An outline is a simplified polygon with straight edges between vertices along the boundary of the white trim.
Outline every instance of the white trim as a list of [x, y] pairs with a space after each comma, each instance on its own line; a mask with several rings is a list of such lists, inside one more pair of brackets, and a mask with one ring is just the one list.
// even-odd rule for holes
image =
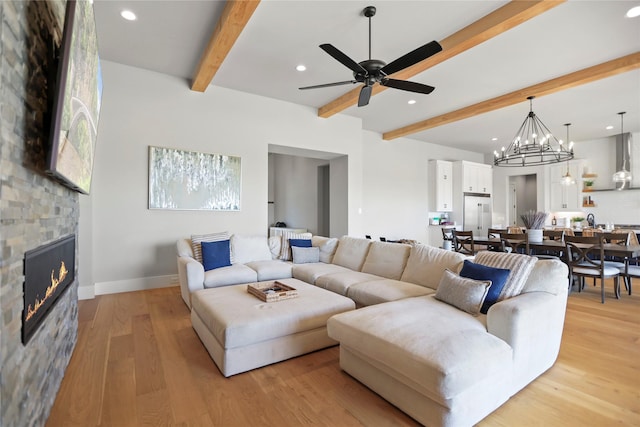
[[91, 286], [79, 286], [78, 289], [78, 300], [82, 300], [93, 299], [95, 298], [95, 288], [92, 284]]
[[99, 282], [94, 284], [94, 286], [83, 286], [78, 288], [78, 300], [95, 298], [96, 295], [102, 295], [135, 291], [146, 290], [168, 287], [178, 286], [178, 275], [166, 275], [164, 276], [156, 276], [105, 282]]

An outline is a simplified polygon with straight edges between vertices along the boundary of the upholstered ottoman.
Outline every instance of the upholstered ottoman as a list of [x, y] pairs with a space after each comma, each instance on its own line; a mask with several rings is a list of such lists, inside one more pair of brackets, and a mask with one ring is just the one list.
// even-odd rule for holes
[[333, 315], [355, 309], [355, 304], [351, 299], [294, 279], [282, 279], [281, 282], [293, 287], [298, 291], [299, 296], [295, 298], [267, 303], [248, 293], [247, 284], [200, 290], [192, 294], [192, 306], [191, 317], [193, 326], [214, 361], [225, 377], [233, 375], [337, 344], [334, 340], [328, 337], [326, 329], [327, 320]]

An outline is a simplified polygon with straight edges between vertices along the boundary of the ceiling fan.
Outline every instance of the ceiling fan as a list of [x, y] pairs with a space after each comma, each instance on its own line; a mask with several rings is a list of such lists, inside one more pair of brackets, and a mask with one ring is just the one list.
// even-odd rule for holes
[[354, 79], [345, 81], [309, 86], [298, 88], [303, 90], [330, 87], [349, 84], [364, 83], [360, 92], [358, 102], [358, 107], [367, 106], [371, 96], [373, 84], [377, 83], [387, 87], [413, 92], [427, 94], [431, 93], [435, 88], [431, 86], [409, 81], [393, 79], [388, 76], [413, 65], [441, 51], [443, 47], [436, 41], [432, 41], [414, 50], [387, 64], [383, 61], [371, 58], [371, 19], [375, 14], [377, 9], [373, 6], [369, 6], [363, 9], [363, 15], [369, 19], [369, 59], [358, 63], [349, 57], [331, 44], [323, 44], [319, 47], [338, 61], [353, 71]]

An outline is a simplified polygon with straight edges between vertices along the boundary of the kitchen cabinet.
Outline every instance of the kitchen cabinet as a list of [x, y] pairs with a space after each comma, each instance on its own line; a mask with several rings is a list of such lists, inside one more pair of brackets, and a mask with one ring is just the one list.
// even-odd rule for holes
[[[549, 168], [550, 177], [549, 178], [550, 187], [549, 191], [550, 197], [550, 211], [581, 211], [580, 194], [581, 184], [580, 179], [582, 167], [581, 162], [569, 161], [568, 164], [564, 162], [563, 163], [551, 165]], [[570, 175], [575, 179], [575, 183], [568, 185], [562, 185], [561, 181], [563, 176], [567, 174], [567, 168]]]
[[453, 171], [453, 166], [452, 162], [440, 160], [430, 160], [429, 164], [431, 188], [430, 195], [430, 210], [437, 212], [451, 212], [453, 201], [453, 181], [452, 177]]
[[460, 162], [462, 178], [462, 192], [478, 193], [491, 194], [493, 181], [492, 178], [492, 166], [490, 165], [476, 163], [464, 161]]

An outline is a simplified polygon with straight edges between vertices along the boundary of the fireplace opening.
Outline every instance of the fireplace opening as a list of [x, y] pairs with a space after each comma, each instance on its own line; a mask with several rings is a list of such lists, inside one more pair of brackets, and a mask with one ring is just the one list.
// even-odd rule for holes
[[75, 234], [26, 252], [24, 260], [24, 302], [22, 332], [22, 341], [25, 345], [37, 330], [62, 294], [75, 281]]

